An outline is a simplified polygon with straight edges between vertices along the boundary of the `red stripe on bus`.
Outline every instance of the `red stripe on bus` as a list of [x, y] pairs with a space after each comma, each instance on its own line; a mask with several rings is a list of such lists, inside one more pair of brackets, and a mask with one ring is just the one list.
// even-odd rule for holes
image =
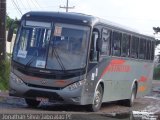
[[143, 76], [142, 75], [138, 81], [141, 82], [146, 82], [148, 80], [147, 77]]
[[125, 63], [127, 61], [123, 60], [113, 60], [112, 59], [111, 64], [119, 64], [120, 65]]
[[[115, 65], [119, 65], [119, 69], [121, 67], [123, 69], [122, 72], [124, 72], [124, 68], [125, 67], [120, 65], [122, 65], [127, 61], [123, 60], [111, 60], [111, 62], [109, 64], [104, 70], [100, 78], [101, 78], [108, 72], [120, 72], [122, 71], [120, 70], [118, 71], [117, 67], [115, 67]], [[130, 68], [128, 65], [129, 69], [125, 72], [129, 72]]]
[[101, 78], [110, 70], [110, 66], [112, 66], [111, 62], [104, 70], [100, 78]]

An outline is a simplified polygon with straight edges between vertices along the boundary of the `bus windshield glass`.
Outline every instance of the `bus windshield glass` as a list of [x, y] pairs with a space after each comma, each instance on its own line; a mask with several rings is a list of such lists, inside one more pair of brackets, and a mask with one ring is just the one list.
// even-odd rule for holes
[[[26, 67], [30, 67], [46, 69], [57, 70], [71, 70], [84, 68], [86, 64], [87, 52], [89, 36], [89, 27], [73, 25], [65, 24], [54, 24], [52, 28], [47, 22], [47, 25], [43, 23], [38, 22], [38, 23], [34, 22], [34, 24], [29, 24], [32, 22], [28, 22], [29, 25], [24, 25], [20, 28], [15, 45], [13, 53], [13, 60], [26, 66]], [[39, 23], [41, 26], [37, 27]], [[43, 28], [43, 24], [46, 25]]]

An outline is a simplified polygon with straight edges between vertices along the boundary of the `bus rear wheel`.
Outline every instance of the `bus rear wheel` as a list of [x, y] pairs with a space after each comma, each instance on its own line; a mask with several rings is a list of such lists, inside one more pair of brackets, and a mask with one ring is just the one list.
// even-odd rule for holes
[[33, 108], [37, 107], [40, 103], [41, 102], [33, 99], [31, 99], [25, 98], [25, 101], [28, 106], [29, 107], [33, 107]]
[[88, 110], [92, 112], [97, 112], [100, 108], [102, 104], [103, 90], [101, 85], [99, 85], [96, 90], [93, 101], [93, 103], [87, 107], [90, 109]]
[[126, 106], [131, 107], [133, 106], [135, 98], [136, 98], [137, 88], [136, 84], [134, 84], [134, 87], [133, 85], [131, 96], [129, 100], [128, 98], [125, 102]]

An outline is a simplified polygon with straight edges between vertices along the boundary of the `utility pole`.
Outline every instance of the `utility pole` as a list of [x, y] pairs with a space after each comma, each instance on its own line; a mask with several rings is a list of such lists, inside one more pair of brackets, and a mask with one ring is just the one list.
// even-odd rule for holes
[[[153, 27], [154, 33], [155, 31], [154, 35], [158, 35], [159, 32], [160, 34], [160, 27]], [[156, 46], [160, 44], [160, 40], [156, 39]]]
[[67, 6], [60, 6], [60, 8], [66, 9], [66, 11], [67, 13], [69, 9], [74, 9], [75, 7], [76, 6], [70, 7], [69, 6], [69, 0], [67, 0], [66, 5]]
[[0, 0], [0, 62], [5, 59], [6, 51], [6, 0]]
[[[160, 27], [153, 27], [154, 32], [154, 36], [155, 35], [159, 35], [157, 34], [160, 33]], [[156, 39], [156, 36], [155, 36], [156, 42], [155, 40], [156, 49], [160, 50], [158, 47], [159, 43], [160, 45], [160, 40]], [[157, 55], [158, 57], [158, 63], [160, 63], [160, 58], [160, 52], [158, 52], [159, 54]]]

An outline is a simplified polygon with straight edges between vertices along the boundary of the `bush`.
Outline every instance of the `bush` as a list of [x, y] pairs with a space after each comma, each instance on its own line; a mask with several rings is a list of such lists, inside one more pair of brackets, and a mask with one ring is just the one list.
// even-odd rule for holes
[[8, 87], [9, 81], [10, 67], [10, 61], [11, 60], [7, 59], [6, 60], [1, 62], [0, 67], [0, 90], [8, 90], [8, 89], [9, 85]]

